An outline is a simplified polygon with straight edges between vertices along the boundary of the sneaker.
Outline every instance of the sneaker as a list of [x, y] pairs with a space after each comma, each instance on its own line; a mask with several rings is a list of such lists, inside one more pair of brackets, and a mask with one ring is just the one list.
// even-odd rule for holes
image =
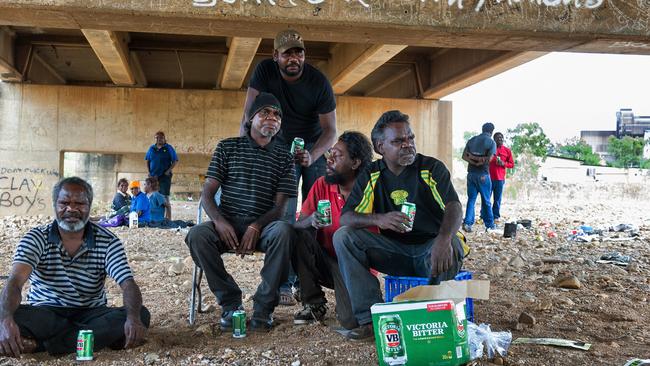
[[251, 319], [249, 325], [249, 329], [254, 332], [261, 332], [268, 333], [272, 329], [274, 324], [272, 316], [270, 315], [266, 317], [254, 315]]
[[305, 304], [302, 310], [298, 312], [294, 315], [294, 324], [300, 325], [303, 324], [307, 324], [315, 321], [322, 322], [326, 314], [328, 309], [325, 304], [315, 304], [313, 305], [309, 304]]
[[236, 308], [232, 310], [224, 311], [222, 311], [222, 314], [220, 320], [220, 327], [222, 331], [227, 331], [232, 330], [232, 318], [235, 311], [240, 310], [244, 310], [243, 306], [241, 305]]
[[462, 228], [465, 232], [472, 232], [472, 227], [471, 225], [464, 224], [463, 223]]
[[284, 306], [292, 306], [297, 304], [291, 289], [287, 290], [283, 289], [280, 291], [279, 298], [279, 305]]
[[499, 229], [499, 228], [495, 226], [491, 228], [486, 228], [486, 233], [490, 235], [499, 235], [503, 234], [503, 230]]
[[346, 338], [355, 341], [359, 341], [366, 340], [374, 336], [374, 331], [372, 323], [362, 325], [354, 329], [347, 333]]

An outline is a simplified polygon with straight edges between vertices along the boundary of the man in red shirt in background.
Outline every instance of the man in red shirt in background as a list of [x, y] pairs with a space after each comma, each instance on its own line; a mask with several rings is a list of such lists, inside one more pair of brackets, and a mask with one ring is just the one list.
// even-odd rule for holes
[[[337, 319], [344, 328], [351, 329], [358, 327], [338, 265], [332, 239], [333, 235], [339, 227], [339, 217], [359, 172], [372, 162], [373, 150], [368, 138], [359, 132], [346, 131], [339, 137], [337, 143], [326, 153], [326, 175], [317, 179], [302, 205], [299, 219], [294, 225], [298, 235], [292, 262], [300, 280], [301, 299], [303, 304], [303, 309], [294, 315], [294, 324], [305, 324], [323, 319], [327, 311], [326, 298], [321, 286], [335, 289]], [[326, 226], [321, 223], [321, 215], [317, 210], [318, 200], [329, 200], [331, 207], [331, 225]]]
[[497, 146], [496, 152], [490, 161], [489, 166], [489, 172], [492, 184], [493, 200], [492, 210], [495, 222], [500, 218], [500, 211], [501, 201], [506, 175], [506, 169], [512, 169], [514, 166], [514, 161], [512, 153], [510, 149], [503, 145], [504, 141], [504, 137], [502, 133], [496, 132], [493, 136]]

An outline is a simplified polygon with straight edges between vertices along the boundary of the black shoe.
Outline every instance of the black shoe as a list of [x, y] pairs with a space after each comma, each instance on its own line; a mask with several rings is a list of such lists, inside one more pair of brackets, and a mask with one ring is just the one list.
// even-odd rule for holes
[[222, 314], [220, 320], [220, 327], [222, 331], [228, 331], [232, 330], [232, 321], [233, 313], [236, 311], [240, 310], [244, 310], [243, 306], [241, 305], [236, 308], [232, 310], [226, 311], [222, 311]]
[[249, 326], [250, 330], [254, 332], [269, 332], [273, 327], [273, 320], [272, 316], [264, 317], [254, 317], [250, 321]]
[[324, 304], [316, 304], [312, 305], [308, 304], [305, 304], [302, 310], [298, 312], [294, 315], [294, 324], [300, 325], [301, 324], [307, 324], [316, 321], [321, 322], [324, 318], [327, 312], [328, 307]]
[[345, 337], [351, 340], [356, 341], [366, 340], [374, 336], [374, 331], [372, 323], [362, 325], [350, 331]]

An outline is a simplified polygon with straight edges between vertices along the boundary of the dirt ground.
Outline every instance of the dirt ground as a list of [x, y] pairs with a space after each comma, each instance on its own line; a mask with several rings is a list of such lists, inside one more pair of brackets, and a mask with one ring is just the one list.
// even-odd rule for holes
[[[555, 337], [588, 342], [593, 346], [587, 351], [538, 345], [512, 345], [502, 363], [508, 365], [622, 365], [631, 357], [650, 358], [650, 334], [647, 323], [650, 313], [650, 230], [649, 201], [645, 187], [595, 185], [589, 186], [539, 185], [532, 191], [504, 201], [503, 213], [506, 218], [532, 219], [532, 230], [518, 230], [515, 240], [487, 234], [476, 225], [473, 233], [467, 234], [472, 251], [464, 267], [474, 273], [474, 278], [491, 280], [491, 300], [474, 301], [477, 322], [490, 324], [494, 331], [511, 330], [513, 337]], [[299, 307], [277, 307], [275, 315], [278, 326], [268, 335], [249, 334], [245, 339], [237, 340], [215, 328], [220, 310], [204, 283], [205, 303], [210, 312], [198, 314], [195, 326], [188, 327], [188, 309], [192, 268], [183, 239], [184, 233], [171, 230], [119, 228], [113, 231], [124, 241], [130, 262], [143, 293], [144, 301], [153, 316], [147, 344], [134, 350], [96, 352], [94, 365], [129, 365], [146, 364], [169, 365], [369, 365], [378, 363], [373, 342], [349, 342], [322, 325], [293, 326], [292, 317]], [[5, 276], [9, 272], [14, 249], [21, 236], [35, 224], [48, 222], [49, 218], [41, 216], [26, 218], [7, 217], [0, 220], [0, 270]], [[245, 307], [249, 314], [252, 308], [251, 297], [257, 285], [263, 257], [259, 254], [242, 259], [226, 254], [226, 264], [243, 290]], [[633, 224], [640, 228], [638, 237], [629, 238], [627, 233], [605, 233], [606, 241], [578, 242], [567, 239], [572, 229], [583, 224], [605, 229], [620, 223]], [[61, 365], [73, 363], [74, 355], [54, 359], [45, 354], [26, 355], [20, 360], [0, 359], [0, 365]], [[595, 263], [601, 254], [614, 251], [633, 257], [627, 268]], [[194, 219], [196, 203], [175, 201], [175, 218]], [[556, 284], [559, 277], [574, 275], [581, 285], [579, 289], [563, 289]], [[118, 287], [108, 279], [110, 305], [121, 305], [121, 294]], [[522, 311], [534, 317], [534, 325], [517, 324]], [[331, 309], [326, 322], [335, 325]], [[333, 293], [329, 290], [328, 297], [333, 302]]]

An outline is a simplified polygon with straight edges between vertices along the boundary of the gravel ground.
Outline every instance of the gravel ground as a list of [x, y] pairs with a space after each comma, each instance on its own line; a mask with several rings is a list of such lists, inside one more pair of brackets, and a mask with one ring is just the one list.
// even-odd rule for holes
[[[490, 323], [493, 330], [510, 330], [514, 337], [553, 337], [584, 341], [593, 344], [589, 351], [537, 345], [512, 345], [505, 359], [492, 360], [495, 364], [516, 365], [622, 365], [631, 357], [650, 358], [650, 335], [646, 321], [650, 316], [650, 238], [650, 220], [647, 194], [642, 186], [596, 186], [540, 185], [523, 197], [505, 199], [503, 211], [508, 218], [532, 219], [533, 225], [530, 230], [519, 230], [515, 239], [509, 239], [483, 233], [478, 224], [468, 238], [472, 251], [464, 266], [478, 278], [491, 280], [491, 299], [475, 301], [475, 315], [478, 323]], [[373, 342], [349, 342], [323, 325], [293, 326], [292, 317], [299, 307], [277, 307], [275, 315], [278, 326], [268, 335], [251, 334], [243, 340], [233, 339], [230, 334], [221, 334], [216, 326], [220, 310], [204, 283], [206, 313], [198, 314], [196, 323], [192, 328], [187, 324], [192, 265], [184, 240], [184, 233], [171, 230], [118, 228], [113, 231], [124, 241], [130, 261], [142, 290], [145, 304], [152, 312], [152, 322], [146, 345], [133, 350], [96, 352], [94, 364], [103, 365], [155, 364], [160, 365], [369, 365], [378, 363]], [[8, 217], [0, 219], [0, 267], [5, 275], [9, 272], [14, 249], [21, 236], [34, 225], [47, 222], [51, 218], [39, 216], [22, 218]], [[246, 310], [250, 313], [263, 257], [259, 254], [242, 258], [225, 254], [226, 265], [242, 288]], [[571, 230], [583, 224], [606, 229], [621, 222], [637, 225], [639, 236], [631, 238], [627, 233], [604, 232], [603, 239], [587, 243], [568, 240]], [[60, 365], [73, 363], [73, 355], [57, 358], [35, 353], [18, 360], [0, 358], [0, 365]], [[613, 251], [633, 257], [629, 267], [595, 263], [600, 255]], [[196, 202], [173, 202], [176, 218], [192, 219], [196, 211]], [[121, 292], [109, 278], [109, 304], [121, 306]], [[580, 284], [578, 289], [561, 288], [558, 282], [571, 277]], [[529, 315], [527, 322], [517, 322], [523, 312]], [[334, 325], [333, 313], [329, 312], [326, 324]], [[333, 292], [327, 291], [328, 299], [333, 303]], [[483, 359], [479, 364], [493, 364]]]

